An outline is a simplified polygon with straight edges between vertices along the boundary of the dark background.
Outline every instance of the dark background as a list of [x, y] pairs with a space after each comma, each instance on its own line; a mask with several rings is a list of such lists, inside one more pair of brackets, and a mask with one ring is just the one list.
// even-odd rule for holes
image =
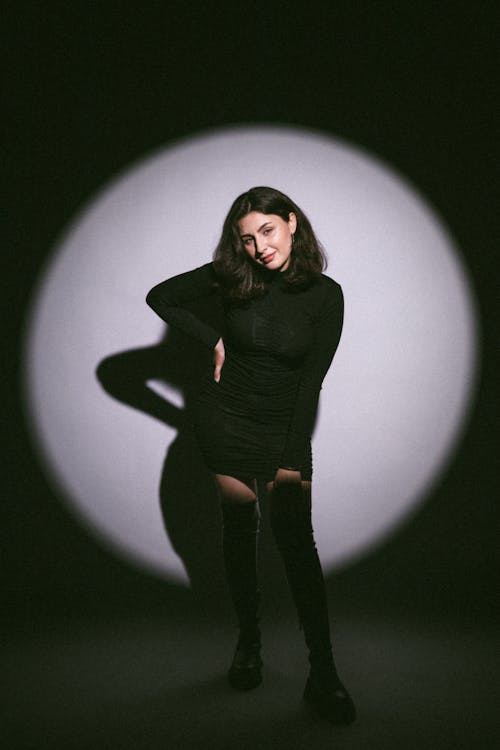
[[121, 169], [171, 141], [209, 128], [240, 123], [277, 123], [315, 128], [363, 147], [406, 176], [437, 210], [461, 249], [481, 314], [482, 364], [475, 398], [464, 435], [451, 462], [419, 513], [382, 548], [333, 580], [339, 601], [350, 609], [390, 607], [414, 619], [442, 616], [489, 630], [498, 620], [499, 518], [495, 461], [498, 449], [495, 415], [498, 400], [493, 353], [498, 343], [497, 271], [498, 231], [498, 18], [494, 2], [439, 3], [355, 2], [308, 3], [296, 8], [284, 3], [206, 4], [202, 9], [193, 3], [149, 3], [132, 11], [127, 3], [9, 4], [4, 17], [7, 146], [4, 153], [6, 180], [3, 207], [8, 226], [2, 251], [5, 263], [3, 301], [4, 340], [3, 411], [6, 418], [6, 488], [3, 493], [3, 612], [10, 635], [17, 637], [75, 621], [96, 621], [120, 614], [165, 612], [174, 603], [191, 606], [189, 594], [132, 568], [110, 554], [78, 526], [52, 489], [35, 457], [21, 412], [18, 386], [22, 332], [26, 306], [39, 273], [61, 231], [93, 193]]

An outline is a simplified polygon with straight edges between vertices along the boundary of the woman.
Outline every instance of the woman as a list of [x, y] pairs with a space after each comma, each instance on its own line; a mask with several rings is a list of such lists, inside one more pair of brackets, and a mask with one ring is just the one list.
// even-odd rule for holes
[[[327, 262], [305, 214], [289, 197], [270, 187], [256, 187], [237, 197], [228, 213], [213, 262], [160, 283], [147, 294], [147, 302], [164, 321], [205, 343], [214, 351], [214, 367], [203, 383], [194, 419], [196, 434], [206, 463], [213, 473], [221, 504], [223, 523], [223, 553], [228, 585], [239, 624], [239, 639], [227, 677], [234, 688], [244, 690], [256, 687], [262, 681], [258, 608], [259, 602], [256, 557], [260, 515], [257, 500], [257, 478], [266, 482], [272, 530], [283, 562], [309, 653], [310, 670], [303, 697], [319, 714], [334, 723], [351, 723], [355, 717], [355, 706], [337, 674], [332, 654], [324, 581], [311, 526], [311, 438], [322, 381], [330, 365], [339, 342], [343, 318], [343, 296], [339, 284], [321, 273]], [[223, 305], [227, 330], [223, 335], [188, 311], [187, 303], [207, 294], [217, 294]]]

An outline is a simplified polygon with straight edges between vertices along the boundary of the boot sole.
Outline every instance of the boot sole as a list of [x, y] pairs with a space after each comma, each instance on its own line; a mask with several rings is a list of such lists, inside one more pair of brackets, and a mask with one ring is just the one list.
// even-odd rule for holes
[[326, 700], [310, 688], [307, 683], [303, 695], [303, 700], [313, 712], [333, 725], [348, 725], [354, 722], [356, 718], [356, 710], [351, 698], [342, 699], [338, 699], [337, 704], [332, 704], [331, 700]]
[[240, 673], [238, 672], [228, 672], [228, 678], [229, 684], [235, 689], [241, 691], [248, 691], [257, 688], [262, 682], [262, 675], [259, 668], [259, 670], [245, 671]]

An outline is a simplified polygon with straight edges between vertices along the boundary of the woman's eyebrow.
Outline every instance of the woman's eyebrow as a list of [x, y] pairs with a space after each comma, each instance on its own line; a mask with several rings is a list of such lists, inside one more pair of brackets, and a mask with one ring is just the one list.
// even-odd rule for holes
[[[257, 232], [260, 232], [265, 227], [269, 224], [271, 224], [271, 222], [269, 221], [267, 221], [258, 228]], [[239, 236], [243, 237], [250, 237], [254, 236], [250, 233], [246, 233]]]
[[265, 227], [272, 222], [268, 221], [266, 221], [265, 223], [261, 225], [257, 231], [259, 232]]

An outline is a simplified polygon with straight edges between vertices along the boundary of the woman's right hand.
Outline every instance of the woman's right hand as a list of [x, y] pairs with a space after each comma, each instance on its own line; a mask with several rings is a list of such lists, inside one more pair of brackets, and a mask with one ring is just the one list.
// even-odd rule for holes
[[219, 383], [222, 368], [225, 360], [225, 352], [224, 343], [221, 337], [214, 348], [214, 363], [215, 367], [214, 372], [214, 380]]

